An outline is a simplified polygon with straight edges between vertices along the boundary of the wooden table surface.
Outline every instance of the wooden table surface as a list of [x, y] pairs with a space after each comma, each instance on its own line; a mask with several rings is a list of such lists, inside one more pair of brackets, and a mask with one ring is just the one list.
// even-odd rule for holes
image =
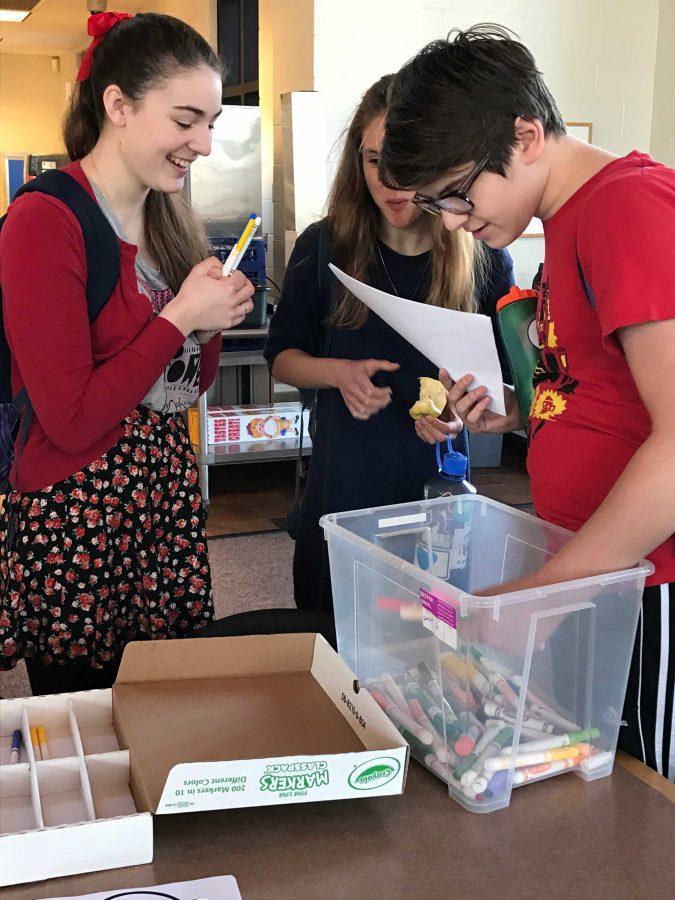
[[235, 874], [244, 900], [443, 900], [460, 897], [469, 900], [528, 900], [534, 898], [577, 900], [628, 900], [675, 897], [675, 809], [672, 785], [631, 758], [621, 756], [612, 776], [588, 784], [571, 773], [514, 790], [510, 808], [486, 815], [470, 814], [449, 798], [442, 783], [412, 762], [404, 796], [155, 817], [155, 860], [151, 865], [89, 874], [0, 890], [0, 900], [41, 900], [46, 897], [78, 895], [118, 888], [144, 887], [223, 874]]

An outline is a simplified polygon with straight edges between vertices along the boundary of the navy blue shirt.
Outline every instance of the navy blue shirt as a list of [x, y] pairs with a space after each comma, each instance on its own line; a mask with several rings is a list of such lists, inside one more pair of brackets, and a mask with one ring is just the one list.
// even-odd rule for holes
[[[330, 293], [338, 283], [330, 271], [322, 280], [322, 291], [318, 286], [319, 222], [306, 229], [298, 239], [290, 259], [280, 301], [272, 319], [265, 354], [270, 367], [278, 353], [288, 349], [300, 349], [313, 356], [324, 356], [355, 360], [372, 358], [389, 360], [401, 366], [396, 372], [378, 373], [372, 381], [392, 388], [392, 401], [388, 407], [365, 422], [352, 417], [338, 389], [319, 390], [317, 426], [309, 475], [301, 512], [294, 563], [295, 598], [299, 608], [332, 611], [329, 574], [322, 531], [317, 523], [322, 514], [405, 502], [423, 498], [424, 483], [437, 473], [435, 448], [418, 439], [409, 410], [419, 395], [419, 377], [438, 378], [438, 368], [372, 311], [361, 329], [333, 328], [329, 347], [322, 354], [323, 325], [330, 308]], [[369, 276], [370, 285], [392, 294], [392, 281], [399, 296], [424, 302], [429, 292], [431, 277], [428, 252], [411, 257], [400, 254], [379, 242], [386, 272], [379, 260]], [[513, 282], [513, 265], [507, 250], [488, 250], [488, 276], [477, 287], [478, 311], [494, 317], [497, 300], [508, 292]], [[462, 451], [466, 439], [454, 443]]]

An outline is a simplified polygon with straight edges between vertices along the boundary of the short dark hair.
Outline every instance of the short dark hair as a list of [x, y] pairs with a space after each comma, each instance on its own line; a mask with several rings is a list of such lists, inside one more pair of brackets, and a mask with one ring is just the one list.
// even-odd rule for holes
[[385, 138], [380, 158], [383, 181], [402, 188], [416, 187], [434, 181], [449, 170], [488, 158], [487, 169], [504, 175], [515, 144], [514, 119], [540, 120], [547, 136], [565, 134], [565, 126], [560, 112], [537, 67], [534, 57], [512, 31], [495, 24], [479, 24], [465, 31], [452, 30], [446, 40], [437, 40], [427, 45], [398, 72], [390, 89]]

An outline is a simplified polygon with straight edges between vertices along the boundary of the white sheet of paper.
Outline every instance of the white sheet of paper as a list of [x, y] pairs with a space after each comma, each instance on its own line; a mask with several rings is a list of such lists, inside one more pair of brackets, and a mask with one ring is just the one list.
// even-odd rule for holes
[[334, 274], [352, 293], [432, 362], [448, 371], [452, 379], [456, 380], [469, 373], [474, 374], [473, 388], [484, 384], [491, 398], [490, 411], [500, 415], [505, 415], [502, 373], [490, 318], [486, 316], [446, 309], [404, 299], [373, 288], [351, 277], [332, 264], [328, 264]]
[[158, 892], [170, 896], [176, 900], [242, 900], [234, 875], [201, 879], [194, 881], [134, 888], [112, 888], [106, 891], [77, 897], [68, 897], [48, 898], [48, 900], [108, 900], [112, 897], [118, 897], [122, 900], [155, 900]]

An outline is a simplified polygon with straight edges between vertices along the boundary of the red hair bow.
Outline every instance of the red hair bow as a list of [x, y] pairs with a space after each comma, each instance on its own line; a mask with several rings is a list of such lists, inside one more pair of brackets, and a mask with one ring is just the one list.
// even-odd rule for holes
[[101, 42], [105, 36], [117, 23], [127, 19], [132, 18], [132, 14], [111, 12], [102, 12], [90, 16], [88, 23], [88, 33], [93, 39], [82, 60], [77, 76], [77, 81], [83, 81], [89, 78], [91, 71], [94, 50]]

